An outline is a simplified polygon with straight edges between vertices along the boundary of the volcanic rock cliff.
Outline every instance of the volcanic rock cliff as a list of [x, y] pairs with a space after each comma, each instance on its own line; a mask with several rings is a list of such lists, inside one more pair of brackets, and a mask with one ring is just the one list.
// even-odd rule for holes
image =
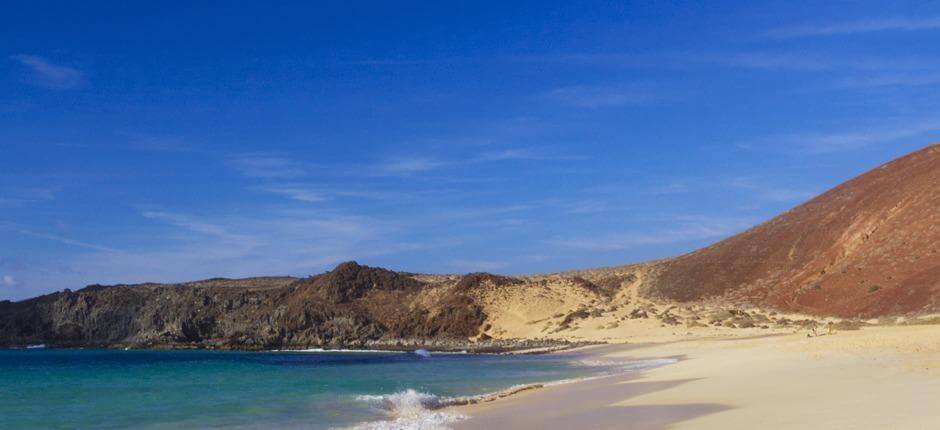
[[185, 284], [164, 285], [160, 284], [93, 286], [74, 292], [68, 290], [16, 303], [0, 302], [0, 345], [21, 345], [35, 343], [49, 343], [59, 345], [119, 345], [173, 347], [188, 346], [251, 349], [298, 348], [331, 346], [362, 347], [380, 340], [451, 339], [465, 340], [478, 334], [484, 319], [481, 309], [465, 295], [439, 291], [447, 287], [419, 281], [408, 275], [349, 262], [337, 266], [333, 271], [303, 279], [289, 278], [218, 279]]

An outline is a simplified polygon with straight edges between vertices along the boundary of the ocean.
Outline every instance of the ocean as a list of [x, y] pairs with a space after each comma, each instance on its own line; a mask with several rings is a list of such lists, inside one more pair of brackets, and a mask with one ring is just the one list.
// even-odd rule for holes
[[577, 354], [515, 356], [435, 353], [428, 355], [394, 352], [261, 352], [106, 350], [83, 349], [0, 349], [0, 429], [254, 429], [258, 428], [297, 429], [355, 428], [370, 429], [421, 429], [442, 428], [461, 417], [440, 408], [463, 396], [480, 396], [519, 385], [587, 378], [658, 363], [601, 363], [579, 360]]

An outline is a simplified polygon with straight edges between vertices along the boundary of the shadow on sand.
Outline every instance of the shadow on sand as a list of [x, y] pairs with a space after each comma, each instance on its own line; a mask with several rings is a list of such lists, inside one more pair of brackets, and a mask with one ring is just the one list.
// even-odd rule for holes
[[620, 406], [616, 404], [641, 395], [670, 389], [694, 380], [690, 379], [663, 381], [641, 381], [635, 380], [642, 375], [633, 374], [599, 379], [539, 390], [526, 395], [505, 399], [485, 406], [479, 410], [470, 412], [473, 417], [469, 420], [458, 423], [455, 427], [461, 429], [491, 429], [501, 428], [546, 430], [554, 428], [577, 429], [620, 429], [653, 430], [665, 429], [673, 424], [730, 409], [727, 405], [704, 403], [661, 405], [642, 405]]

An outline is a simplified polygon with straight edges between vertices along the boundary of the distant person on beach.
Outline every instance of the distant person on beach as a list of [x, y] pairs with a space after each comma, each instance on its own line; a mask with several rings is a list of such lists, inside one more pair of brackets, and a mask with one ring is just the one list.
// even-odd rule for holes
[[834, 325], [832, 321], [829, 321], [827, 324], [828, 334], [831, 335], [834, 333]]

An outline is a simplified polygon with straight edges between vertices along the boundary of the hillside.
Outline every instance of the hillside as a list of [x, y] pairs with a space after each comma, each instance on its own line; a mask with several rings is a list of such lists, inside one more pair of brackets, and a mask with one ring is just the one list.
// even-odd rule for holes
[[726, 301], [820, 315], [859, 316], [865, 317], [940, 310], [940, 146], [935, 144], [875, 168], [773, 219], [742, 233], [700, 250], [655, 264], [643, 290], [646, 296], [686, 302], [719, 297]]
[[[865, 173], [761, 225], [710, 246], [682, 256], [649, 263], [541, 275], [509, 277], [485, 273], [461, 275], [429, 275], [404, 273], [347, 262], [328, 272], [304, 278], [272, 277], [241, 279], [218, 278], [179, 284], [95, 285], [76, 291], [67, 290], [19, 302], [0, 301], [0, 347], [45, 343], [64, 346], [112, 346], [190, 348], [261, 349], [329, 347], [469, 349], [481, 351], [533, 347], [555, 347], [574, 341], [639, 341], [681, 335], [761, 334], [814, 328], [825, 317], [862, 318], [904, 315], [927, 315], [940, 309], [940, 146], [933, 145]], [[856, 328], [862, 323], [847, 320], [841, 328]]]
[[337, 266], [333, 271], [303, 279], [287, 278], [214, 279], [183, 284], [97, 285], [73, 292], [68, 290], [19, 302], [0, 302], [0, 345], [49, 344], [75, 346], [200, 347], [250, 349], [298, 348], [340, 346], [361, 347], [384, 340], [394, 343], [403, 339], [465, 339], [478, 333], [484, 318], [479, 309], [460, 294], [441, 294], [439, 300], [433, 299], [440, 286], [417, 280], [405, 274], [348, 262]]

